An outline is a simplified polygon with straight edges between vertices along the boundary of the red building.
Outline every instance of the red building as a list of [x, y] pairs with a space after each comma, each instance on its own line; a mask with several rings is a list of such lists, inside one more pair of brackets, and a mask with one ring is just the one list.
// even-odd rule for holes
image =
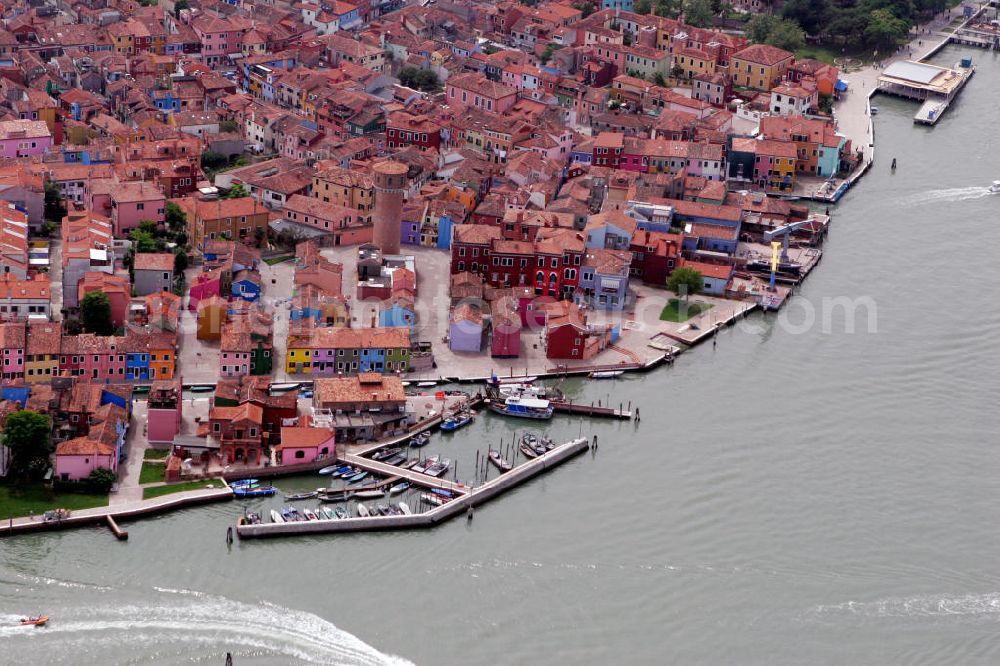
[[588, 326], [586, 316], [575, 303], [568, 301], [559, 301], [546, 307], [546, 357], [552, 359], [586, 360], [592, 358], [605, 349], [610, 342], [610, 326]]
[[485, 277], [489, 268], [489, 258], [492, 241], [501, 239], [501, 232], [500, 228], [481, 225], [458, 225], [453, 228], [451, 271], [452, 274], [468, 271]]
[[632, 235], [629, 248], [633, 256], [630, 271], [632, 275], [640, 277], [646, 284], [665, 285], [670, 273], [679, 263], [681, 256], [683, 236], [664, 232], [637, 230]]
[[386, 145], [389, 149], [402, 148], [413, 146], [424, 150], [429, 149], [439, 149], [441, 142], [441, 129], [439, 125], [425, 116], [419, 116], [401, 112], [397, 112], [390, 115], [386, 122]]
[[624, 150], [624, 134], [617, 132], [601, 132], [594, 140], [593, 145], [592, 164], [595, 166], [601, 166], [615, 169], [619, 168], [621, 157]]
[[520, 350], [520, 336], [522, 324], [518, 301], [515, 297], [504, 297], [494, 301], [492, 305], [492, 328], [491, 357], [509, 358], [518, 357]]

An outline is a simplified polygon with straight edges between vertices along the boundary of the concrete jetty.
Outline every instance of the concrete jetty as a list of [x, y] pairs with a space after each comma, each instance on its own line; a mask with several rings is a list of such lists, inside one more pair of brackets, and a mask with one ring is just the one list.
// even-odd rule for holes
[[[406, 516], [390, 516], [282, 523], [238, 524], [236, 533], [242, 539], [300, 535], [428, 528], [468, 511], [470, 507], [477, 506], [589, 449], [591, 443], [584, 437], [561, 445], [537, 458], [528, 461], [478, 487], [469, 489], [463, 494], [441, 506], [423, 513]], [[416, 475], [425, 477], [419, 481], [419, 485], [428, 485], [426, 475]]]

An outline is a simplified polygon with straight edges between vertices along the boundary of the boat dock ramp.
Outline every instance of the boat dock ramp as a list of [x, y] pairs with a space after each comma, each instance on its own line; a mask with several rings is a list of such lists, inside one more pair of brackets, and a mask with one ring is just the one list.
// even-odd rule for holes
[[[579, 438], [558, 446], [552, 450], [522, 464], [475, 488], [461, 487], [466, 491], [449, 502], [423, 513], [410, 515], [347, 518], [340, 520], [302, 521], [282, 523], [237, 524], [237, 534], [242, 539], [333, 533], [346, 533], [406, 529], [429, 528], [464, 513], [475, 507], [588, 450], [592, 444], [585, 438]], [[416, 482], [424, 486], [432, 485], [434, 479], [425, 475], [412, 473], [421, 478]], [[366, 459], [360, 459], [358, 465], [380, 464]], [[394, 467], [396, 474], [406, 471]]]

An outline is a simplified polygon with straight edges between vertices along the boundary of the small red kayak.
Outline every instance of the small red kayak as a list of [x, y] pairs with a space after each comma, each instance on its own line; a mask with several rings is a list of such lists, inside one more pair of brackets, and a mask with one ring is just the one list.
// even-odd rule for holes
[[49, 618], [46, 616], [39, 616], [35, 617], [31, 617], [23, 618], [20, 621], [20, 625], [25, 626], [43, 626], [48, 622]]

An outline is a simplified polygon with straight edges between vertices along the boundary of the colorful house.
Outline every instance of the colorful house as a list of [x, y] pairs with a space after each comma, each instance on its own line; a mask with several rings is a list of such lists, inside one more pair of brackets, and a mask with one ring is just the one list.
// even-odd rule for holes
[[42, 156], [53, 143], [52, 133], [44, 121], [38, 120], [9, 120], [0, 122], [0, 157], [18, 158], [18, 157]]
[[108, 298], [111, 308], [111, 320], [114, 328], [122, 327], [127, 320], [127, 314], [130, 297], [130, 285], [126, 275], [118, 274], [110, 274], [102, 272], [86, 272], [78, 284], [78, 300], [82, 303], [85, 295], [93, 291], [103, 292]]
[[2, 348], [2, 383], [20, 382], [24, 379], [26, 346], [26, 324], [21, 322], [0, 323], [0, 348]]
[[567, 301], [558, 301], [545, 306], [546, 322], [545, 328], [546, 350], [546, 357], [552, 359], [587, 360], [592, 358], [602, 351], [610, 344], [611, 334], [611, 326], [592, 326], [587, 324], [587, 317], [577, 304]]
[[280, 431], [281, 443], [276, 447], [280, 464], [309, 463], [321, 459], [332, 458], [335, 454], [335, 432], [327, 428], [294, 426], [293, 427], [283, 426]]
[[29, 322], [26, 343], [26, 352], [24, 368], [24, 378], [27, 383], [47, 382], [58, 375], [60, 353], [62, 338], [61, 326], [57, 323], [45, 322]]
[[260, 275], [255, 271], [245, 270], [237, 273], [233, 276], [232, 288], [232, 296], [250, 302], [257, 302], [260, 298], [262, 291], [262, 283]]
[[212, 340], [217, 341], [221, 339], [222, 329], [227, 319], [228, 302], [217, 295], [212, 295], [198, 302], [197, 317], [197, 330], [196, 337], [200, 340]]
[[161, 444], [173, 442], [174, 438], [179, 432], [181, 427], [183, 407], [182, 380], [179, 378], [171, 380], [160, 380], [154, 381], [147, 399], [148, 410], [147, 415], [147, 437], [149, 442], [155, 444]]
[[483, 314], [481, 308], [473, 304], [467, 303], [461, 303], [450, 312], [449, 321], [448, 342], [450, 350], [454, 352], [477, 352], [481, 351], [483, 341], [484, 329]]

